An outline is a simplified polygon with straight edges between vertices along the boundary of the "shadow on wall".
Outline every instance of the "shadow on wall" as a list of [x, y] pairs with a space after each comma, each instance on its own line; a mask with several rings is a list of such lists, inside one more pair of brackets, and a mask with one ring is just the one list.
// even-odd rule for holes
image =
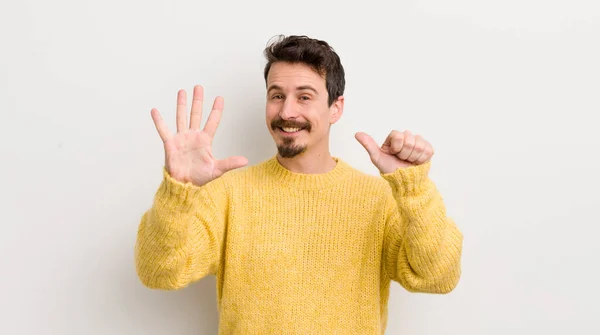
[[149, 290], [136, 294], [136, 308], [141, 309], [140, 316], [144, 317], [138, 323], [135, 328], [146, 334], [215, 335], [218, 331], [218, 324], [219, 320], [216, 299], [215, 276], [210, 276], [181, 290], [168, 292]]
[[[123, 255], [131, 255], [123, 252], [119, 254], [113, 254], [114, 265], [118, 266], [117, 278], [112, 277], [110, 285], [118, 286], [108, 290], [116, 293], [114, 297], [104, 297], [104, 317], [98, 316], [93, 318], [105, 319], [102, 323], [107, 327], [101, 331], [95, 326], [95, 333], [134, 334], [149, 334], [213, 335], [217, 333], [219, 320], [216, 297], [216, 277], [208, 276], [182, 289], [174, 291], [153, 290], [146, 287], [140, 282], [135, 272], [135, 266], [131, 257], [123, 257]], [[131, 243], [125, 247], [131, 251]]]

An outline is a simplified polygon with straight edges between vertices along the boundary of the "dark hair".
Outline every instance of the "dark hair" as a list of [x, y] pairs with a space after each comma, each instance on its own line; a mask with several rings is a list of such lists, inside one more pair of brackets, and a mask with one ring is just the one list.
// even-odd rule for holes
[[344, 93], [345, 85], [345, 73], [339, 57], [333, 49], [327, 42], [303, 36], [288, 36], [278, 35], [279, 39], [265, 48], [264, 54], [267, 60], [264, 71], [264, 77], [266, 82], [271, 65], [276, 62], [303, 63], [312, 67], [318, 73], [325, 78], [328, 95], [328, 103], [330, 107], [336, 99]]

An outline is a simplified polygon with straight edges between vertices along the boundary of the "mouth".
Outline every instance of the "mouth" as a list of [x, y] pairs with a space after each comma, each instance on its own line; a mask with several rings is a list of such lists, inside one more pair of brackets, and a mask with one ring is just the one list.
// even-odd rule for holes
[[294, 135], [299, 133], [304, 130], [304, 128], [292, 127], [277, 127], [278, 131], [283, 134], [286, 135]]

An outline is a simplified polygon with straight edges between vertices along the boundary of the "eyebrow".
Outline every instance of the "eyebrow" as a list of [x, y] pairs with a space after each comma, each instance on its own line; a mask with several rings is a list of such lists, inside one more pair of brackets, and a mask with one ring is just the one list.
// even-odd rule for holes
[[[318, 95], [318, 91], [313, 87], [309, 85], [302, 85], [302, 86], [295, 87], [297, 91], [302, 90], [309, 90], [313, 92], [317, 95]], [[267, 92], [269, 92], [272, 90], [282, 90], [282, 88], [280, 86], [276, 85], [271, 85], [268, 90]]]

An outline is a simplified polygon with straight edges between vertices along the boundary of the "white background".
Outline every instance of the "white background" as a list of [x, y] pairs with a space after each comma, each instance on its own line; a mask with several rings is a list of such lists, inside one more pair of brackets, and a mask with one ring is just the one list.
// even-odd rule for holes
[[144, 288], [135, 275], [133, 250], [139, 218], [150, 205], [162, 176], [163, 148], [150, 117], [150, 108], [157, 107], [173, 128], [177, 89], [184, 88], [190, 100], [193, 84], [205, 85], [207, 110], [217, 94], [225, 97], [225, 110], [213, 150], [219, 158], [243, 154], [254, 164], [272, 156], [275, 149], [264, 122], [263, 48], [274, 34], [305, 34], [328, 41], [339, 53], [347, 73], [346, 110], [332, 134], [332, 152], [365, 172], [377, 173], [353, 133], [364, 130], [381, 142], [391, 129], [410, 130], [427, 138], [436, 150], [431, 176], [444, 196], [447, 208], [465, 235], [462, 280], [454, 292], [445, 296], [408, 293], [397, 284], [392, 285], [388, 334], [598, 334], [599, 294], [600, 172], [598, 121], [600, 106], [600, 4], [597, 0], [410, 1], [243, 1], [33, 1], [3, 1], [0, 8], [1, 214], [0, 252], [1, 334], [216, 334], [218, 321], [214, 277], [209, 277], [179, 292], [158, 292]]

